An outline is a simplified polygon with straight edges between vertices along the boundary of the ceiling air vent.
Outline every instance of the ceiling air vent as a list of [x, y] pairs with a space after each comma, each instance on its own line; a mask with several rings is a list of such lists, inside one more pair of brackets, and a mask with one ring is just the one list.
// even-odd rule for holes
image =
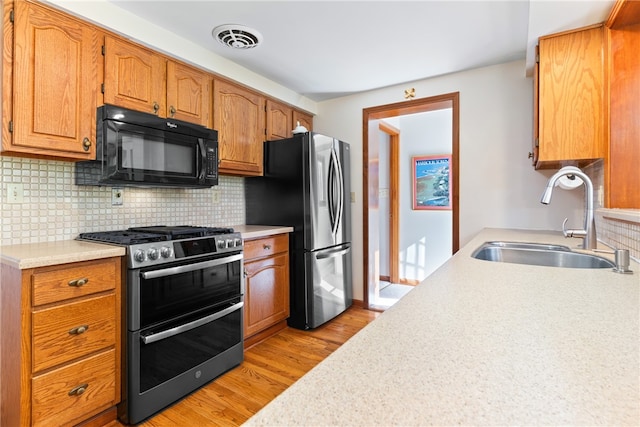
[[250, 49], [258, 46], [262, 41], [262, 35], [257, 31], [251, 28], [245, 26], [232, 24], [233, 25], [222, 25], [214, 28], [212, 32], [214, 38], [224, 45], [234, 49]]

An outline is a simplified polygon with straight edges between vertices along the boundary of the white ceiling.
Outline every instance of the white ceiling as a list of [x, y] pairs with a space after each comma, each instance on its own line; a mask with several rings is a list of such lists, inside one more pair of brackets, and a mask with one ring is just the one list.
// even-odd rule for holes
[[[526, 58], [527, 70], [533, 65], [533, 50], [538, 36], [605, 21], [613, 4], [613, 0], [579, 0], [557, 1], [550, 0], [392, 1], [335, 1], [291, 0], [287, 1], [143, 0], [108, 0], [113, 4], [315, 101], [320, 101], [353, 93], [404, 83], [473, 68]], [[211, 37], [212, 28], [223, 24], [241, 24], [258, 30], [264, 38], [262, 44], [254, 49], [234, 50], [224, 46]]]

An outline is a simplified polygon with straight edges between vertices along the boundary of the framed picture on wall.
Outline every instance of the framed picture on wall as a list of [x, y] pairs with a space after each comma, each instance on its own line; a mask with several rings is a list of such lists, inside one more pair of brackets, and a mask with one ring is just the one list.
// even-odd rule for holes
[[446, 154], [442, 155], [412, 156], [412, 174], [413, 192], [412, 201], [414, 210], [448, 210], [452, 209], [451, 200], [451, 154]]

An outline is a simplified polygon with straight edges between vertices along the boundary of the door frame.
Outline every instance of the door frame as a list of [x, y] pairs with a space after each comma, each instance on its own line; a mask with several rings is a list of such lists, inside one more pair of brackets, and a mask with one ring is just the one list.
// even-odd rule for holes
[[370, 308], [369, 297], [369, 261], [369, 202], [369, 121], [405, 115], [439, 110], [448, 108], [452, 108], [452, 147], [451, 170], [453, 184], [451, 189], [452, 195], [452, 255], [459, 251], [459, 91], [440, 95], [372, 107], [363, 109], [363, 120], [362, 124], [363, 134], [363, 246], [363, 308]]
[[388, 237], [389, 247], [389, 281], [392, 283], [399, 283], [399, 198], [398, 194], [399, 188], [399, 156], [400, 130], [382, 120], [379, 124], [379, 130], [389, 135], [389, 225], [389, 233]]

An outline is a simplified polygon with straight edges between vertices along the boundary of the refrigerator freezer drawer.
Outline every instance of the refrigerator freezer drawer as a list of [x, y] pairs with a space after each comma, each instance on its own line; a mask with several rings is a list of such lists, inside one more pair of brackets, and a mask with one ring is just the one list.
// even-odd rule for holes
[[318, 251], [305, 253], [306, 279], [305, 287], [306, 297], [306, 306], [303, 310], [292, 310], [298, 314], [304, 314], [307, 328], [315, 328], [330, 320], [340, 314], [352, 305], [353, 296], [352, 287], [351, 256], [351, 248], [349, 244]]

